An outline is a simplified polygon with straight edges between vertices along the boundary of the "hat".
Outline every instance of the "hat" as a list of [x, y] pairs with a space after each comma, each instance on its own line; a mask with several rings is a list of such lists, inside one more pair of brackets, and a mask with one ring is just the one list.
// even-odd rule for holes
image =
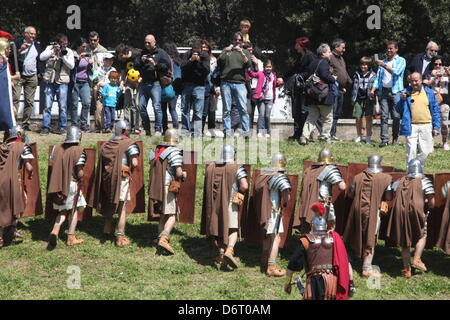
[[296, 43], [300, 45], [301, 47], [305, 49], [309, 49], [310, 47], [310, 39], [306, 37], [301, 37], [296, 39]]
[[0, 31], [0, 37], [1, 37], [5, 38], [9, 40], [13, 39], [13, 36], [9, 33], [5, 31], [1, 30]]
[[113, 59], [114, 57], [114, 55], [108, 52], [104, 54], [103, 59]]

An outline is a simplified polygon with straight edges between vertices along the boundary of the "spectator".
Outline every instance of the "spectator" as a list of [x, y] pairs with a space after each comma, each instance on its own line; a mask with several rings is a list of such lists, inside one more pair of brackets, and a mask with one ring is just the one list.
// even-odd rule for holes
[[[96, 131], [101, 131], [103, 127], [103, 109], [98, 110], [98, 106], [101, 106], [101, 96], [99, 93], [100, 88], [98, 84], [99, 77], [98, 74], [102, 72], [102, 68], [104, 64], [104, 59], [105, 55], [110, 55], [107, 50], [100, 44], [100, 40], [98, 32], [92, 30], [89, 34], [89, 45], [86, 51], [88, 56], [89, 54], [93, 60], [92, 69], [92, 79], [91, 102], [91, 110], [95, 110], [94, 119], [95, 117], [95, 125]], [[103, 76], [106, 76], [107, 81], [107, 76], [103, 72]]]
[[242, 41], [245, 42], [250, 42], [249, 34], [249, 30], [251, 26], [251, 24], [249, 20], [245, 19], [241, 21], [240, 22], [240, 32], [242, 36]]
[[210, 72], [208, 76], [207, 83], [205, 90], [205, 102], [203, 112], [202, 124], [202, 128], [204, 128], [206, 123], [206, 119], [208, 119], [208, 130], [203, 134], [208, 137], [223, 137], [223, 132], [216, 130], [216, 114], [218, 98], [220, 95], [220, 87], [216, 87], [212, 82], [211, 78], [215, 71], [218, 71], [217, 59], [212, 52], [211, 44], [206, 40], [202, 40], [202, 50], [208, 54], [210, 63]]
[[[251, 76], [257, 79], [257, 85], [252, 98], [257, 101], [258, 113], [258, 137], [264, 137], [269, 138], [271, 132], [270, 119], [271, 111], [276, 99], [277, 76], [275, 72], [273, 72], [273, 64], [271, 59], [265, 60], [263, 65], [264, 71], [256, 72], [249, 71]], [[280, 83], [279, 79], [277, 83]]]
[[102, 94], [101, 96], [102, 89], [109, 81], [109, 74], [113, 71], [117, 71], [113, 65], [114, 60], [114, 56], [110, 53], [106, 53], [104, 56], [102, 65], [93, 76], [93, 82], [97, 84], [97, 92], [95, 118], [95, 125], [97, 133], [101, 133], [104, 128], [104, 112], [102, 100]]
[[[309, 65], [317, 58], [314, 53], [309, 50], [310, 46], [310, 39], [306, 37], [296, 38], [295, 49], [299, 55], [296, 59], [293, 67], [284, 75], [283, 82], [287, 82], [289, 78], [300, 75], [304, 81], [307, 79], [309, 71], [308, 70]], [[305, 122], [308, 114], [307, 107], [305, 104], [305, 93], [303, 88], [297, 88], [291, 92], [292, 104], [292, 115], [294, 119], [294, 134], [287, 139], [290, 140], [297, 140], [301, 137]]]
[[419, 72], [423, 76], [428, 73], [430, 73], [433, 67], [430, 63], [432, 58], [437, 55], [439, 51], [439, 47], [437, 43], [430, 41], [426, 47], [425, 53], [421, 53], [415, 56], [410, 63], [407, 68], [405, 74], [408, 78], [413, 72]]
[[432, 88], [435, 93], [437, 100], [440, 105], [441, 132], [442, 142], [442, 148], [445, 150], [450, 150], [450, 148], [447, 142], [449, 134], [448, 129], [448, 123], [447, 125], [450, 110], [449, 87], [450, 67], [443, 67], [443, 58], [440, 56], [434, 56], [431, 61], [432, 69], [429, 73], [425, 75], [426, 80], [422, 81], [426, 84]]
[[330, 71], [330, 60], [332, 53], [329, 45], [323, 43], [318, 47], [317, 52], [318, 58], [311, 63], [309, 67], [309, 76], [314, 74], [318, 76], [322, 82], [328, 84], [328, 95], [323, 99], [314, 98], [310, 95], [307, 95], [306, 99], [306, 103], [309, 107], [308, 115], [299, 143], [305, 146], [308, 142], [308, 139], [315, 128], [317, 120], [320, 119], [323, 125], [321, 135], [319, 136], [319, 140], [329, 143], [331, 142], [330, 134], [333, 117], [333, 105], [335, 98], [336, 92], [331, 89], [336, 81], [336, 76], [333, 76]]
[[140, 134], [140, 116], [138, 88], [139, 83], [138, 81], [134, 82], [129, 80], [127, 76], [128, 70], [136, 68], [137, 61], [141, 53], [140, 49], [133, 48], [122, 43], [117, 46], [115, 50], [117, 59], [116, 69], [121, 74], [120, 86], [124, 93], [123, 98], [124, 120], [129, 122], [131, 127], [131, 134]]
[[251, 130], [253, 127], [255, 108], [256, 110], [256, 101], [252, 98], [255, 90], [257, 86], [258, 80], [257, 78], [252, 78], [249, 72], [262, 72], [263, 68], [263, 62], [259, 59], [257, 57], [254, 53], [253, 43], [249, 42], [244, 42], [243, 48], [247, 49], [251, 56], [251, 66], [248, 71], [246, 79], [247, 95], [247, 109], [249, 116], [249, 125]]
[[362, 57], [360, 61], [360, 67], [355, 74], [353, 78], [352, 102], [353, 106], [353, 115], [356, 119], [356, 127], [357, 135], [354, 141], [358, 143], [359, 142], [364, 141], [369, 144], [371, 143], [372, 131], [372, 121], [374, 113], [374, 100], [369, 97], [376, 75], [370, 68], [372, 63], [372, 59], [368, 57]]
[[[425, 161], [429, 154], [433, 152], [434, 141], [432, 137], [438, 134], [440, 127], [440, 121], [439, 106], [434, 93], [429, 87], [422, 85], [422, 75], [418, 72], [414, 72], [410, 77], [410, 87], [403, 91], [401, 97], [396, 106], [397, 110], [402, 116], [400, 135], [407, 137], [406, 156], [406, 165], [413, 159], [417, 158], [421, 161], [423, 166], [425, 166]], [[421, 153], [417, 156], [417, 146], [419, 146]]]
[[[39, 81], [42, 77], [44, 69], [44, 64], [40, 61], [39, 57], [43, 49], [39, 41], [35, 41], [37, 33], [35, 27], [29, 26], [24, 29], [24, 36], [14, 41], [16, 47], [18, 51], [17, 54], [18, 66], [19, 70], [15, 70], [15, 64], [11, 62], [13, 74], [20, 72], [20, 79], [13, 80], [13, 86], [12, 90], [13, 96], [13, 103], [18, 110], [21, 92], [23, 87], [24, 97], [24, 106], [22, 120], [22, 126], [24, 130], [30, 130], [30, 120], [34, 104], [34, 100], [37, 86]], [[11, 49], [9, 61], [14, 61], [15, 59], [13, 50]]]
[[51, 111], [54, 97], [56, 96], [58, 100], [59, 111], [58, 128], [57, 133], [65, 135], [67, 123], [67, 103], [68, 85], [70, 81], [70, 72], [75, 66], [74, 54], [70, 48], [67, 48], [68, 40], [66, 35], [62, 34], [56, 34], [56, 43], [48, 46], [40, 55], [40, 61], [46, 61], [45, 73], [43, 78], [45, 82], [45, 98], [46, 104], [43, 113], [43, 122], [40, 134], [49, 134], [51, 121]]
[[[168, 129], [168, 118], [167, 109], [169, 109], [172, 121], [172, 128], [179, 129], [178, 118], [178, 114], [176, 108], [177, 103], [179, 95], [176, 88], [175, 90], [176, 96], [169, 101], [162, 101], [161, 104], [163, 116], [162, 125], [163, 123], [163, 133]], [[162, 47], [169, 55], [171, 60], [172, 70], [173, 86], [175, 87], [175, 83], [181, 82], [181, 58], [178, 51], [175, 43], [170, 42], [163, 45]]]
[[150, 127], [150, 121], [147, 110], [147, 106], [149, 99], [151, 99], [155, 116], [155, 136], [162, 136], [162, 121], [161, 98], [161, 86], [159, 80], [161, 76], [167, 73], [170, 69], [171, 64], [169, 55], [162, 49], [158, 47], [154, 36], [150, 34], [145, 37], [144, 47], [138, 60], [139, 61], [137, 66], [140, 72], [142, 79], [139, 91], [139, 106], [144, 129], [147, 136], [151, 136]]
[[332, 55], [330, 59], [331, 66], [333, 70], [333, 74], [337, 76], [337, 83], [338, 87], [337, 94], [333, 107], [333, 121], [331, 130], [330, 134], [332, 140], [338, 141], [340, 140], [336, 137], [337, 123], [340, 117], [342, 116], [344, 99], [344, 95], [347, 91], [347, 85], [351, 85], [352, 81], [346, 69], [346, 64], [343, 56], [346, 50], [346, 42], [341, 39], [334, 40], [332, 45], [333, 49]]
[[398, 43], [395, 41], [389, 41], [387, 44], [387, 58], [383, 60], [376, 60], [375, 62], [379, 67], [377, 72], [377, 76], [372, 87], [370, 95], [372, 99], [376, 90], [377, 91], [380, 99], [381, 117], [381, 134], [380, 132], [381, 142], [378, 147], [383, 147], [387, 146], [389, 141], [388, 130], [388, 125], [389, 113], [393, 119], [393, 125], [392, 132], [393, 140], [392, 144], [397, 146], [400, 127], [400, 116], [395, 107], [401, 96], [401, 92], [404, 88], [403, 81], [406, 64], [405, 59], [397, 54], [398, 52]]
[[249, 52], [241, 47], [242, 43], [242, 36], [239, 32], [234, 34], [232, 38], [233, 44], [225, 48], [219, 57], [219, 61], [218, 64], [221, 70], [221, 90], [223, 109], [223, 113], [224, 133], [227, 137], [231, 137], [231, 117], [230, 115], [232, 102], [234, 97], [240, 116], [244, 136], [248, 136], [250, 134], [248, 113], [246, 107], [246, 99], [245, 76], [246, 71], [250, 66], [250, 56]]
[[118, 99], [122, 92], [119, 86], [120, 76], [117, 71], [111, 71], [108, 76], [109, 82], [103, 87], [102, 92], [102, 103], [104, 107], [104, 133], [111, 133], [114, 125], [115, 117], [115, 109], [117, 105]]
[[[210, 72], [210, 65], [209, 56], [206, 52], [202, 51], [202, 45], [201, 41], [193, 41], [192, 48], [182, 55], [182, 64], [181, 64], [183, 88], [181, 104], [182, 106], [182, 127], [183, 135], [188, 136], [192, 134], [197, 137], [202, 135], [202, 122], [205, 94], [205, 87], [207, 82], [207, 78]], [[193, 125], [190, 121], [190, 115], [191, 107], [193, 107]]]
[[[90, 79], [92, 72], [93, 58], [86, 52], [88, 44], [86, 39], [81, 37], [74, 43], [73, 50], [74, 48], [75, 66], [71, 74], [73, 84], [72, 95], [72, 111], [71, 115], [72, 119], [72, 126], [80, 127], [83, 132], [90, 132], [89, 119], [89, 109], [91, 94], [91, 84]], [[78, 102], [81, 97], [82, 108], [80, 120], [81, 124], [78, 123]]]

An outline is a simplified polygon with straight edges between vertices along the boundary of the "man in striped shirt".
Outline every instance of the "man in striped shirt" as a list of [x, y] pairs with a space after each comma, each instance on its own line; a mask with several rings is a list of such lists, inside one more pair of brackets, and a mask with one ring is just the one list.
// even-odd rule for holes
[[381, 113], [381, 132], [380, 136], [381, 140], [379, 147], [384, 147], [389, 144], [388, 125], [389, 113], [393, 121], [393, 126], [392, 130], [393, 140], [392, 144], [394, 145], [398, 144], [398, 140], [400, 125], [400, 114], [396, 111], [395, 106], [400, 98], [401, 92], [404, 88], [403, 83], [404, 74], [406, 66], [406, 60], [402, 57], [398, 55], [398, 43], [395, 41], [389, 41], [387, 44], [387, 48], [386, 52], [387, 58], [383, 60], [376, 60], [375, 62], [379, 67], [375, 81], [371, 91], [371, 97], [373, 98], [375, 91], [378, 91], [380, 101]]

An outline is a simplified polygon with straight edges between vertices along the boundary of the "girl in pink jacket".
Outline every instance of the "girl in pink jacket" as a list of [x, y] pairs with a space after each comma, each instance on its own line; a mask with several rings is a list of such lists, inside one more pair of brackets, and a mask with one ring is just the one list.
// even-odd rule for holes
[[253, 94], [252, 98], [256, 101], [258, 110], [258, 122], [257, 126], [258, 132], [258, 137], [270, 137], [270, 117], [272, 108], [276, 98], [277, 77], [275, 72], [272, 73], [273, 65], [271, 60], [268, 59], [263, 62], [264, 71], [254, 72], [250, 69], [248, 69], [248, 74], [253, 78], [257, 78], [258, 82]]

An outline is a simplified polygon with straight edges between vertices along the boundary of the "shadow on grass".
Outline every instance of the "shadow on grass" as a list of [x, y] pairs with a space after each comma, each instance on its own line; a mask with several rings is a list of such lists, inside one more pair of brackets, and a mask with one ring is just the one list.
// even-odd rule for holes
[[204, 237], [198, 237], [194, 238], [182, 238], [179, 242], [182, 247], [184, 252], [192, 259], [201, 265], [206, 266], [216, 267], [215, 260], [217, 256], [217, 251], [212, 242]]

